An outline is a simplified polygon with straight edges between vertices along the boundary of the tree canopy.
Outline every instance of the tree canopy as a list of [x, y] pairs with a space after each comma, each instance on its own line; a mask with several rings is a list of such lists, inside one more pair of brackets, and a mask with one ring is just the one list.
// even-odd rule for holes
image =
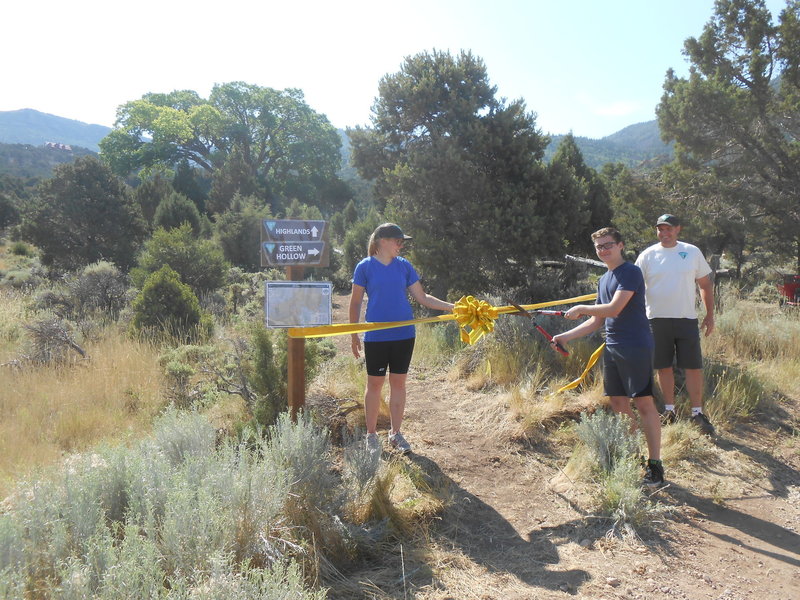
[[535, 126], [535, 115], [528, 113], [522, 100], [507, 104], [495, 97], [496, 90], [489, 81], [484, 62], [467, 51], [454, 55], [436, 51], [407, 58], [398, 73], [385, 76], [379, 84], [379, 96], [372, 110], [372, 127], [350, 130], [354, 165], [363, 176], [375, 180], [375, 196], [388, 215], [414, 234], [413, 259], [431, 283], [435, 294], [493, 289], [502, 285], [524, 285], [529, 281], [536, 257], [559, 254], [563, 246], [548, 247], [539, 242], [548, 226], [548, 185], [546, 171], [541, 161], [547, 140]]
[[[305, 103], [303, 93], [297, 89], [280, 90], [239, 82], [215, 85], [208, 99], [201, 98], [196, 92], [188, 90], [147, 94], [120, 107], [114, 130], [100, 142], [102, 155], [117, 174], [126, 175], [134, 171], [162, 166], [170, 168], [184, 160], [212, 174], [224, 168], [230, 157], [236, 156], [238, 176], [254, 181], [267, 200], [283, 195], [285, 188], [301, 186], [319, 179], [333, 179], [340, 162], [340, 138], [325, 116], [316, 112]], [[236, 191], [248, 193], [253, 190], [236, 188], [230, 190], [230, 199]]]
[[42, 182], [33, 196], [21, 206], [22, 221], [20, 230], [23, 237], [40, 248], [43, 263], [66, 269], [76, 269], [103, 260], [111, 262], [123, 269], [129, 268], [134, 262], [136, 253], [146, 233], [146, 227], [140, 211], [124, 183], [103, 163], [94, 157], [82, 157], [71, 163], [57, 167], [52, 178]]
[[574, 140], [570, 135], [550, 167], [542, 161], [549, 139], [536, 128], [536, 115], [527, 111], [524, 101], [498, 99], [482, 60], [465, 51], [457, 55], [435, 51], [406, 58], [399, 72], [385, 76], [379, 84], [379, 96], [373, 108], [372, 127], [349, 130], [353, 164], [363, 176], [374, 180], [374, 196], [388, 219], [397, 221], [415, 237], [411, 255], [437, 295], [519, 288], [535, 293], [541, 286], [540, 259], [563, 257], [565, 250], [590, 247], [589, 233], [610, 221], [610, 198], [596, 172], [586, 166]]
[[[760, 233], [760, 239], [768, 241], [770, 249], [785, 256], [794, 256], [800, 266], [800, 109], [800, 1], [788, 0], [776, 26], [762, 0], [717, 0], [714, 13], [699, 38], [686, 39], [684, 53], [691, 64], [688, 78], [678, 78], [672, 70], [667, 73], [662, 99], [656, 111], [665, 141], [675, 140], [676, 161], [665, 170], [665, 181], [680, 198], [688, 214], [702, 214], [702, 221], [715, 223], [723, 234], [717, 241], [721, 249], [729, 244], [740, 244], [745, 233]], [[751, 234], [750, 243], [757, 246], [759, 240]]]

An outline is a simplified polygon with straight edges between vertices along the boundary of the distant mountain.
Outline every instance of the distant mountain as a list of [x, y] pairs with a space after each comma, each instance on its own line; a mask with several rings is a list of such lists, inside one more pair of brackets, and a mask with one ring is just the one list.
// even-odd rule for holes
[[30, 109], [22, 109], [13, 111], [0, 111], [0, 143], [11, 144], [28, 144], [40, 147], [48, 142], [65, 145], [82, 147], [99, 153], [99, 141], [110, 132], [111, 128], [99, 125], [91, 125], [75, 120], [68, 119]]
[[[619, 162], [631, 167], [647, 168], [671, 160], [673, 152], [672, 145], [665, 144], [661, 139], [657, 121], [654, 120], [631, 125], [615, 133], [600, 139], [592, 139], [584, 137], [575, 137], [576, 144], [580, 150], [587, 165], [598, 170], [605, 164], [611, 162]], [[551, 142], [545, 150], [545, 161], [549, 162], [565, 135], [551, 135]]]

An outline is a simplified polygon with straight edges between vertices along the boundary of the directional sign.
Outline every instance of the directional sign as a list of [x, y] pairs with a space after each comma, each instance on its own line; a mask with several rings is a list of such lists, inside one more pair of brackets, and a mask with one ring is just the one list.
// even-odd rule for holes
[[261, 227], [261, 267], [278, 266], [306, 266], [327, 267], [330, 261], [326, 221], [322, 220], [305, 220], [263, 219]]
[[294, 220], [264, 219], [262, 222], [262, 241], [321, 241], [325, 232], [326, 221], [322, 220]]
[[262, 265], [271, 266], [303, 265], [314, 266], [327, 266], [328, 255], [326, 251], [326, 244], [322, 242], [262, 242]]

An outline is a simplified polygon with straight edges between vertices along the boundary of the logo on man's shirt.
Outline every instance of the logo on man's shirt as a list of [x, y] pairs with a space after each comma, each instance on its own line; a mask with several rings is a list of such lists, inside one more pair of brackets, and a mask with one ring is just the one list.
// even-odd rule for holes
[[678, 253], [681, 258], [684, 259], [688, 256], [688, 253], [686, 252], [680, 252]]

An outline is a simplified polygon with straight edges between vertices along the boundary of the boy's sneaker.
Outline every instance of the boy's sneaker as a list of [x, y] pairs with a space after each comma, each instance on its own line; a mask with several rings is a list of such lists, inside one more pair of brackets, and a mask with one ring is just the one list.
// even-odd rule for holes
[[690, 420], [693, 424], [699, 428], [702, 433], [708, 436], [714, 436], [715, 432], [715, 429], [708, 419], [704, 413], [699, 413], [696, 415], [692, 416]]
[[379, 437], [376, 433], [368, 433], [366, 436], [365, 443], [366, 449], [371, 453], [380, 453], [382, 450], [382, 444]]
[[411, 453], [411, 446], [400, 432], [389, 435], [389, 442], [391, 446], [403, 454]]
[[665, 410], [661, 415], [661, 421], [662, 425], [674, 424], [677, 420], [677, 416], [674, 410]]
[[650, 488], [658, 487], [664, 485], [664, 471], [661, 461], [656, 461], [648, 460], [645, 470], [645, 475], [643, 479], [643, 485]]

